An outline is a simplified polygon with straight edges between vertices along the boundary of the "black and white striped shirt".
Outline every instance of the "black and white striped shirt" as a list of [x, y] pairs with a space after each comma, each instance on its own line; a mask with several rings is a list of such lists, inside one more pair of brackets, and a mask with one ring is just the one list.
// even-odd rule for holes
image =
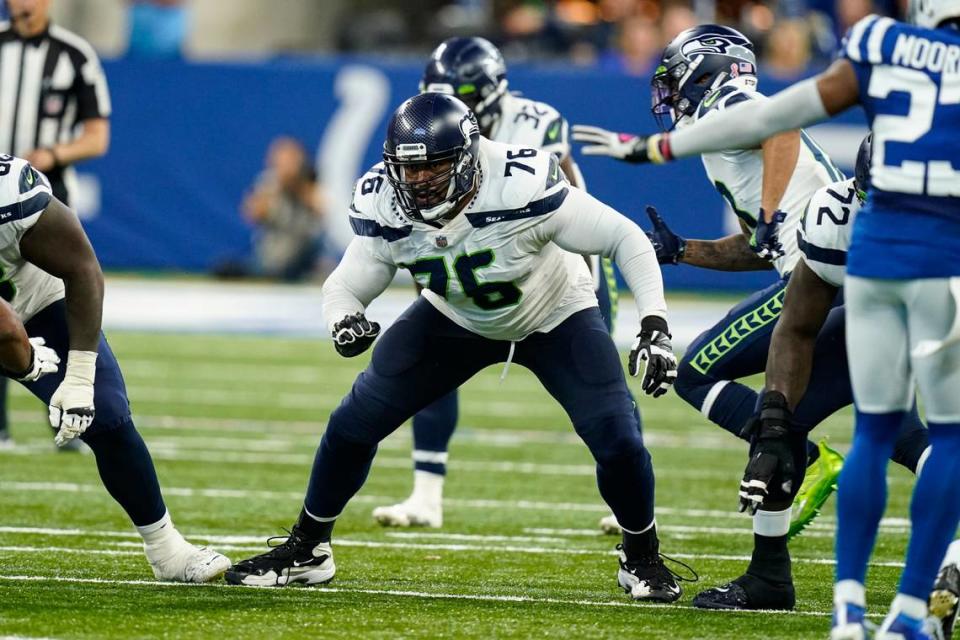
[[[77, 125], [88, 119], [109, 117], [111, 109], [108, 87], [99, 59], [91, 45], [78, 35], [52, 24], [42, 33], [26, 39], [18, 35], [6, 21], [0, 24], [0, 152], [22, 157], [34, 149], [52, 147], [59, 143], [68, 142], [75, 137]], [[58, 196], [65, 200], [63, 169], [57, 169], [47, 174]]]

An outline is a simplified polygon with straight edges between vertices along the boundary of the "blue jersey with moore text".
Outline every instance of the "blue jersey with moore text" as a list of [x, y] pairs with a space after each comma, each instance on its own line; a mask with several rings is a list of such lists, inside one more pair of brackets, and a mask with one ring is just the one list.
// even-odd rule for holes
[[840, 55], [852, 64], [858, 79], [860, 98], [873, 132], [873, 152], [871, 164], [871, 187], [865, 207], [856, 220], [846, 271], [852, 275], [873, 278], [903, 279], [960, 276], [960, 32], [951, 28], [929, 29], [871, 15], [852, 26], [845, 39]]

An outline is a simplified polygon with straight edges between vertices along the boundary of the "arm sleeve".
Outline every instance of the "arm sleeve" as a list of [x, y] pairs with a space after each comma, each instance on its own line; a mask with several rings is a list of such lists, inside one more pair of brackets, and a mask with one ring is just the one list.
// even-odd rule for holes
[[616, 211], [580, 189], [570, 187], [563, 203], [554, 214], [536, 228], [542, 242], [552, 241], [565, 250], [584, 255], [600, 254], [615, 261], [635, 298], [640, 318], [656, 316], [666, 319], [667, 313], [661, 272], [654, 249], [644, 232], [634, 223]]
[[379, 240], [361, 237], [355, 237], [348, 246], [342, 260], [323, 285], [323, 314], [328, 330], [332, 331], [334, 325], [348, 315], [363, 312], [370, 303], [385, 290], [394, 277], [397, 267], [385, 258], [375, 245]]
[[774, 134], [807, 126], [828, 116], [819, 93], [815, 77], [798, 83], [777, 94], [767, 101], [750, 100], [697, 122], [670, 135], [670, 152], [676, 158], [731, 149], [743, 149], [755, 147]]

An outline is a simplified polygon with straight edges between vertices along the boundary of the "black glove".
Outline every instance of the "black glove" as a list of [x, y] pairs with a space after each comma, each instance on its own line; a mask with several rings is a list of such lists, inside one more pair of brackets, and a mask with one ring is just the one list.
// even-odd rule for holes
[[646, 369], [642, 382], [642, 388], [645, 393], [656, 398], [666, 393], [676, 380], [677, 374], [677, 361], [673, 352], [666, 320], [657, 316], [648, 316], [641, 321], [641, 330], [630, 352], [628, 361], [629, 373], [636, 378], [640, 372], [641, 362], [646, 362]]
[[795, 468], [794, 459], [789, 437], [792, 414], [782, 393], [773, 391], [764, 391], [760, 401], [760, 413], [748, 422], [742, 434], [751, 436], [752, 453], [740, 485], [739, 498], [739, 512], [746, 511], [752, 515], [761, 507], [771, 488], [779, 487], [786, 495], [791, 493]]
[[646, 211], [653, 226], [652, 230], [645, 233], [655, 249], [659, 264], [678, 264], [682, 258], [685, 252], [687, 241], [673, 232], [667, 225], [654, 206], [647, 206]]
[[347, 316], [335, 324], [332, 333], [335, 347], [338, 353], [345, 357], [354, 357], [366, 351], [380, 333], [380, 327], [379, 323], [369, 321], [361, 311], [354, 315]]
[[750, 239], [750, 249], [763, 259], [774, 260], [782, 257], [785, 253], [779, 238], [779, 226], [786, 218], [786, 212], [779, 210], [774, 211], [771, 222], [766, 223], [764, 210], [760, 208], [757, 225]]

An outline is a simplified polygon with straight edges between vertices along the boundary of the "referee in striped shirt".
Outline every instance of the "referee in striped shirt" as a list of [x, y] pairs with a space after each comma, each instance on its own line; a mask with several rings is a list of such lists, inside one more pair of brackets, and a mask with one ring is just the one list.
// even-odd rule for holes
[[[49, 178], [54, 195], [69, 206], [75, 193], [73, 163], [105, 154], [108, 148], [110, 133], [110, 100], [106, 80], [97, 55], [89, 43], [72, 32], [50, 23], [49, 10], [51, 0], [5, 0], [9, 22], [0, 22], [0, 154], [9, 154], [24, 158]], [[0, 375], [0, 449], [12, 446], [6, 416], [7, 379]]]
[[7, 0], [9, 23], [0, 23], [0, 151], [26, 159], [49, 178], [55, 196], [68, 205], [74, 190], [73, 163], [105, 154], [109, 144], [110, 99], [105, 76], [96, 53], [88, 42], [71, 32], [49, 22], [50, 0]]

